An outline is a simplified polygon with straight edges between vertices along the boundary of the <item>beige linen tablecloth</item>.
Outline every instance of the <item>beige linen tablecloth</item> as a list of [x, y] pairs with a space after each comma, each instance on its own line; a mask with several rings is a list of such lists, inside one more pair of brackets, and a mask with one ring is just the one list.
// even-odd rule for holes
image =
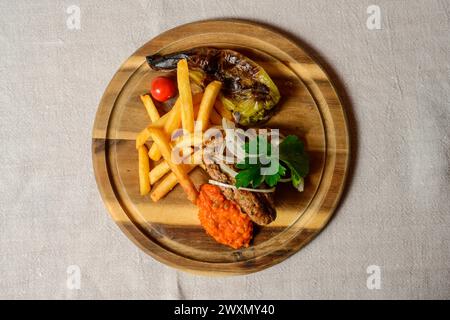
[[[191, 298], [238, 299], [287, 298], [450, 298], [450, 24], [450, 0], [441, 0], [255, 1], [208, 0], [204, 1], [78, 1], [2, 1], [0, 6], [0, 298]], [[146, 41], [166, 30], [181, 24], [208, 18], [239, 18], [266, 23], [289, 33], [310, 48], [331, 74], [337, 83], [349, 114], [354, 144], [354, 160], [347, 190], [334, 219], [314, 241], [288, 260], [267, 270], [247, 276], [220, 278], [193, 276], [166, 267], [143, 253], [122, 233], [109, 216], [97, 190], [91, 163], [91, 130], [97, 106], [105, 87], [121, 63]], [[79, 272], [81, 276], [79, 290], [73, 277]]]

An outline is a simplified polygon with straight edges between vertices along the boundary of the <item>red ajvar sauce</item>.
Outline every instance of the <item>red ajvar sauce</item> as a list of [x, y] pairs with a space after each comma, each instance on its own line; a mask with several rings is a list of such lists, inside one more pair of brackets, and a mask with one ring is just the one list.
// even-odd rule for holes
[[252, 238], [253, 230], [253, 225], [250, 219], [247, 215], [242, 213], [240, 209], [235, 202], [226, 199], [221, 192], [220, 188], [214, 185], [207, 184], [203, 184], [200, 189], [200, 193], [196, 203], [199, 208], [199, 219], [201, 224], [209, 235], [213, 237], [218, 242], [229, 246], [235, 249], [248, 246]]

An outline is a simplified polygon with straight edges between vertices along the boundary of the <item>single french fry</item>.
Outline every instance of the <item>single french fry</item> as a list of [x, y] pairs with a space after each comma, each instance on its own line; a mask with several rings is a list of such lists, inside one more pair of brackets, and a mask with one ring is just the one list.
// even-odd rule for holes
[[163, 158], [165, 159], [168, 164], [170, 168], [177, 178], [180, 184], [186, 193], [188, 198], [191, 202], [195, 204], [198, 196], [198, 192], [185, 169], [186, 166], [184, 165], [177, 164], [172, 161], [172, 148], [170, 144], [169, 139], [165, 132], [160, 128], [150, 128], [151, 134], [154, 141], [158, 146]]
[[221, 99], [217, 99], [215, 103], [214, 107], [217, 111], [222, 117], [234, 122], [234, 119], [232, 113], [227, 109], [225, 107], [221, 101], [219, 100]]
[[150, 159], [152, 159], [154, 161], [159, 161], [161, 157], [161, 153], [160, 153], [158, 148], [156, 144], [153, 143], [151, 147], [150, 148], [148, 155]]
[[149, 129], [148, 131], [148, 126], [147, 128], [145, 128], [137, 135], [136, 140], [136, 149], [140, 149], [138, 148], [140, 147], [145, 144], [145, 143], [151, 136]]
[[149, 193], [151, 188], [149, 178], [150, 166], [147, 146], [143, 145], [139, 147], [138, 152], [139, 172], [139, 176], [140, 194], [143, 196]]
[[196, 131], [204, 132], [207, 129], [209, 125], [211, 112], [213, 108], [218, 94], [219, 94], [222, 84], [218, 81], [213, 81], [209, 83], [205, 89], [201, 103], [199, 109], [197, 117], [197, 122], [196, 124], [198, 127]]
[[160, 120], [160, 115], [156, 107], [153, 102], [152, 98], [147, 94], [143, 95], [140, 95], [140, 98], [143, 103], [150, 118], [152, 122], [156, 122], [159, 118]]
[[[155, 202], [159, 201], [159, 200], [165, 196], [178, 184], [178, 180], [176, 175], [172, 172], [162, 179], [160, 183], [155, 187], [150, 195], [151, 199]], [[194, 165], [189, 165], [187, 168], [186, 173], [188, 173], [193, 170], [196, 166]]]
[[210, 120], [211, 124], [216, 125], [221, 125], [222, 123], [222, 118], [218, 112], [213, 108], [211, 111], [210, 118]]
[[181, 113], [182, 125], [183, 129], [189, 132], [194, 132], [194, 116], [192, 96], [189, 77], [189, 73], [187, 61], [186, 59], [181, 59], [177, 65], [177, 79], [179, 95], [179, 99], [181, 103]]
[[167, 173], [170, 172], [170, 168], [167, 162], [166, 161], [162, 161], [162, 162], [155, 166], [149, 173], [150, 184], [153, 185]]

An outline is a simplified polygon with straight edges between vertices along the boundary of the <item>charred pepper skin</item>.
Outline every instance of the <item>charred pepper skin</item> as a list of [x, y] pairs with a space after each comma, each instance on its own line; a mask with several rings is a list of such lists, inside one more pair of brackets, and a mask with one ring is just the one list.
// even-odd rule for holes
[[162, 55], [157, 54], [146, 57], [148, 65], [154, 70], [172, 70], [176, 69], [178, 61], [182, 59], [187, 59], [190, 70], [200, 71], [202, 74], [201, 79], [199, 84], [204, 86], [214, 80], [221, 81], [223, 84], [220, 98], [225, 107], [236, 114], [236, 117], [241, 125], [248, 126], [265, 120], [270, 116], [269, 111], [274, 108], [280, 98], [280, 94], [278, 89], [264, 69], [250, 59], [236, 51], [225, 49], [220, 49], [209, 47], [199, 47], [185, 51]]

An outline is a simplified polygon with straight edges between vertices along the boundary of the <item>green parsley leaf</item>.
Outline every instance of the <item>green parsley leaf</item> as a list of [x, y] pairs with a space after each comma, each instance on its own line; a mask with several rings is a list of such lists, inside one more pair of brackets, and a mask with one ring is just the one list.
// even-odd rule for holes
[[[292, 183], [296, 189], [300, 189], [299, 186], [303, 186], [303, 179], [307, 174], [309, 170], [309, 160], [304, 148], [303, 143], [295, 135], [289, 135], [279, 144], [279, 161], [277, 173], [270, 175], [261, 175], [262, 169], [270, 166], [270, 163], [263, 165], [260, 160], [263, 157], [271, 156], [271, 145], [264, 136], [258, 136], [253, 140], [244, 144], [245, 156], [244, 160], [236, 165], [237, 169], [241, 170], [236, 176], [236, 187], [249, 187], [250, 185], [255, 189], [265, 182], [268, 186], [273, 187], [278, 183], [281, 178], [286, 175], [288, 167], [292, 178]], [[250, 163], [250, 157], [258, 156], [257, 163]]]
[[308, 174], [309, 170], [309, 158], [306, 152], [305, 153], [303, 142], [293, 135], [289, 135], [281, 142], [279, 146], [280, 160], [284, 162], [287, 165], [291, 172], [292, 182], [295, 188], [298, 188], [301, 183], [303, 183], [303, 178]]
[[284, 176], [286, 172], [286, 168], [280, 163], [278, 168], [278, 172], [277, 173], [272, 175], [268, 175], [264, 176], [265, 178], [265, 182], [266, 182], [268, 186], [273, 187], [278, 183], [282, 176]]
[[252, 184], [253, 188], [257, 188], [258, 187], [263, 183], [266, 176], [258, 174], [258, 176], [255, 176], [253, 180], [252, 179]]
[[248, 187], [254, 180], [258, 181], [257, 180], [260, 175], [260, 170], [259, 166], [253, 166], [246, 169], [242, 170], [236, 175], [235, 179], [236, 181], [235, 185], [237, 188], [244, 187]]

